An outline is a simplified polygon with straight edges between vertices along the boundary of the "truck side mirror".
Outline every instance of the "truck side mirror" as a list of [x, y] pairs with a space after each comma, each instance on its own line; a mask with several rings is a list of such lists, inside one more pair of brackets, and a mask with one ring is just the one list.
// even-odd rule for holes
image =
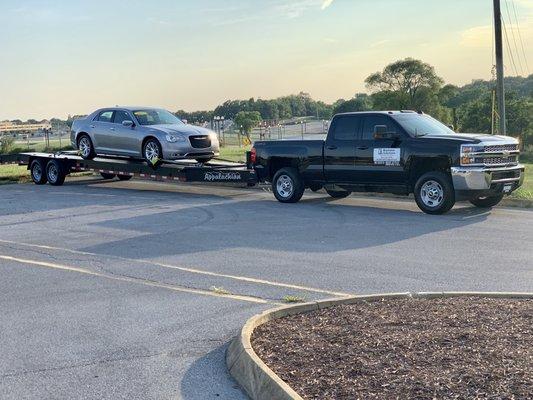
[[375, 125], [374, 128], [373, 138], [376, 139], [386, 139], [388, 135], [388, 127], [385, 125]]

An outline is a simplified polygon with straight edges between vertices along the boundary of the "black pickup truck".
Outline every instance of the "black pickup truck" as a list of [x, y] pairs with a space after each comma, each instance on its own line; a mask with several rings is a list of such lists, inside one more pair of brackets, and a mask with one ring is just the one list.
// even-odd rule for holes
[[380, 192], [406, 195], [413, 193], [417, 204], [422, 211], [431, 214], [442, 214], [451, 209], [457, 200], [466, 200], [479, 207], [491, 207], [499, 203], [503, 197], [517, 189], [523, 183], [524, 167], [518, 163], [519, 149], [518, 141], [511, 137], [480, 134], [460, 134], [426, 114], [410, 111], [382, 111], [338, 114], [332, 119], [326, 140], [284, 140], [255, 142], [248, 158], [260, 181], [271, 182], [273, 193], [280, 202], [293, 203], [300, 200], [306, 188], [316, 191], [323, 188], [333, 198], [343, 198], [354, 192]]

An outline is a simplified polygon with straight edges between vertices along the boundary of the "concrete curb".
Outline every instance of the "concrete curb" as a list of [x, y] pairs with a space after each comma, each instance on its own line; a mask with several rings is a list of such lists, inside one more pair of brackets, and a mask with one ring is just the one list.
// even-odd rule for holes
[[355, 296], [329, 299], [290, 306], [285, 306], [268, 310], [249, 319], [242, 329], [240, 334], [230, 344], [226, 353], [226, 363], [229, 373], [241, 386], [252, 400], [304, 400], [294, 390], [274, 373], [257, 355], [251, 347], [251, 337], [255, 328], [271, 320], [284, 317], [323, 309], [342, 304], [351, 304], [361, 302], [379, 301], [388, 299], [419, 298], [459, 297], [464, 296], [473, 297], [496, 298], [533, 299], [533, 293], [499, 292], [425, 292], [407, 293], [391, 293]]

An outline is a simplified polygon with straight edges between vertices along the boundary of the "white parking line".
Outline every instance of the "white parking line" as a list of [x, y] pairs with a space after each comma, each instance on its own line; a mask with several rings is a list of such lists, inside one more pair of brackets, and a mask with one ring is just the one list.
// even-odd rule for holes
[[83, 268], [34, 260], [13, 257], [0, 254], [0, 259], [25, 264], [33, 265], [60, 270], [85, 274], [113, 280], [133, 283], [187, 293], [215, 297], [224, 298], [255, 303], [266, 304], [271, 302], [263, 299], [247, 296], [227, 294], [220, 294], [213, 292], [197, 289], [185, 288], [141, 279], [104, 274], [96, 272]]
[[186, 272], [217, 277], [225, 278], [252, 283], [285, 288], [325, 294], [337, 297], [344, 297], [351, 296], [354, 294], [333, 291], [305, 286], [267, 280], [242, 276], [219, 273], [192, 268], [157, 262], [144, 259], [131, 259], [117, 256], [113, 256], [75, 250], [64, 248], [41, 245], [4, 240], [0, 239], [0, 243], [5, 243], [37, 248], [55, 250], [67, 252], [73, 254], [80, 254], [101, 257], [106, 257], [124, 261], [145, 264], [149, 264], [165, 268], [180, 270]]

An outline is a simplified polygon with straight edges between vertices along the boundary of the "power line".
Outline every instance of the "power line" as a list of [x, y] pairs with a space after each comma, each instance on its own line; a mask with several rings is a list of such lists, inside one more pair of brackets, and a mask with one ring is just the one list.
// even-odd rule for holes
[[515, 5], [514, 0], [511, 0], [511, 2], [515, 19], [516, 23], [519, 40], [519, 41], [521, 45], [523, 59], [525, 60], [526, 71], [529, 76], [530, 70], [526, 55], [524, 43], [523, 42], [520, 28]]
[[516, 66], [513, 53], [511, 48], [509, 42], [505, 20], [506, 19], [502, 18], [502, 22], [504, 34], [506, 45], [507, 51], [511, 60], [511, 63], [515, 73], [515, 77], [519, 75]]
[[505, 0], [505, 4], [507, 16], [509, 23], [509, 30], [510, 28], [516, 54], [518, 63], [520, 69], [520, 73], [523, 74], [523, 71], [521, 59], [515, 36], [513, 25], [508, 5], [508, 1], [506, 0]]

